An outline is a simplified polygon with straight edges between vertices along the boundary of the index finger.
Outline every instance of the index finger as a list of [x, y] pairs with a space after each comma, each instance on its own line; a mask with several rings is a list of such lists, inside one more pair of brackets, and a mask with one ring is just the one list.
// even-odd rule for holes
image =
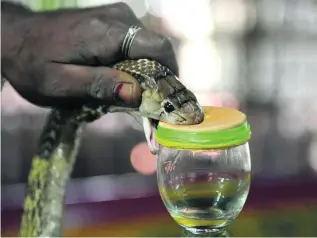
[[152, 32], [147, 31], [142, 29], [137, 32], [135, 37], [132, 43], [131, 48], [129, 54], [129, 58], [131, 59], [148, 58], [157, 61], [163, 65], [167, 66], [172, 72], [178, 76], [178, 67], [175, 53], [173, 49], [172, 43], [167, 38], [162, 35]]

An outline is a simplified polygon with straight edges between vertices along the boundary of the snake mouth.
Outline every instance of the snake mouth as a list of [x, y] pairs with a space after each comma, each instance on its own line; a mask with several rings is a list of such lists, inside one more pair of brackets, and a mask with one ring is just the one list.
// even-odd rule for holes
[[157, 148], [158, 146], [157, 142], [155, 138], [155, 133], [158, 126], [159, 122], [158, 120], [152, 119], [149, 118], [151, 128], [150, 129], [150, 143], [152, 144], [153, 148]]

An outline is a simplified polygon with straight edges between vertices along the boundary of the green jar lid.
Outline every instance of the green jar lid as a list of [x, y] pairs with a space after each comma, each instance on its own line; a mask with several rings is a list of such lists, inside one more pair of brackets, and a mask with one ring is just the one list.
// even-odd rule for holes
[[249, 123], [247, 122], [246, 115], [236, 109], [220, 107], [203, 107], [204, 113], [204, 120], [202, 123], [195, 125], [173, 125], [162, 122], [160, 122], [155, 133], [156, 141], [163, 146], [180, 149], [219, 149], [237, 146], [245, 143], [251, 138], [251, 131]]

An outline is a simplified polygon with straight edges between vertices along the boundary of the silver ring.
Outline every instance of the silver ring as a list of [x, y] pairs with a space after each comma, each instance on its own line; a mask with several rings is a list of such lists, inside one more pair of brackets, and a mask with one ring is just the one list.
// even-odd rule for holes
[[128, 59], [130, 58], [129, 55], [132, 44], [137, 32], [140, 30], [141, 30], [141, 28], [137, 26], [131, 26], [128, 30], [127, 34], [126, 34], [124, 39], [123, 42], [121, 49], [123, 56]]

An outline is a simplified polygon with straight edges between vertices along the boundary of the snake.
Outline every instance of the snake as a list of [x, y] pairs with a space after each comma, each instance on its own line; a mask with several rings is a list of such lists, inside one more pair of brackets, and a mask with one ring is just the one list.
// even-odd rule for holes
[[103, 105], [94, 103], [83, 105], [79, 108], [67, 110], [52, 108], [48, 114], [32, 162], [29, 174], [20, 229], [20, 237], [61, 237], [63, 229], [63, 218], [66, 188], [72, 172], [81, 141], [84, 125], [98, 119], [108, 113], [122, 112], [130, 115], [136, 119], [142, 126], [148, 146], [152, 154], [157, 155], [159, 150], [159, 146], [155, 139], [154, 133], [160, 120], [172, 124], [181, 124], [185, 125], [198, 124], [203, 121], [204, 115], [202, 108], [195, 95], [180, 82], [178, 78], [170, 69], [154, 60], [146, 59], [125, 60], [110, 66], [113, 68], [131, 75], [139, 82], [142, 92], [140, 106], [136, 108]]

